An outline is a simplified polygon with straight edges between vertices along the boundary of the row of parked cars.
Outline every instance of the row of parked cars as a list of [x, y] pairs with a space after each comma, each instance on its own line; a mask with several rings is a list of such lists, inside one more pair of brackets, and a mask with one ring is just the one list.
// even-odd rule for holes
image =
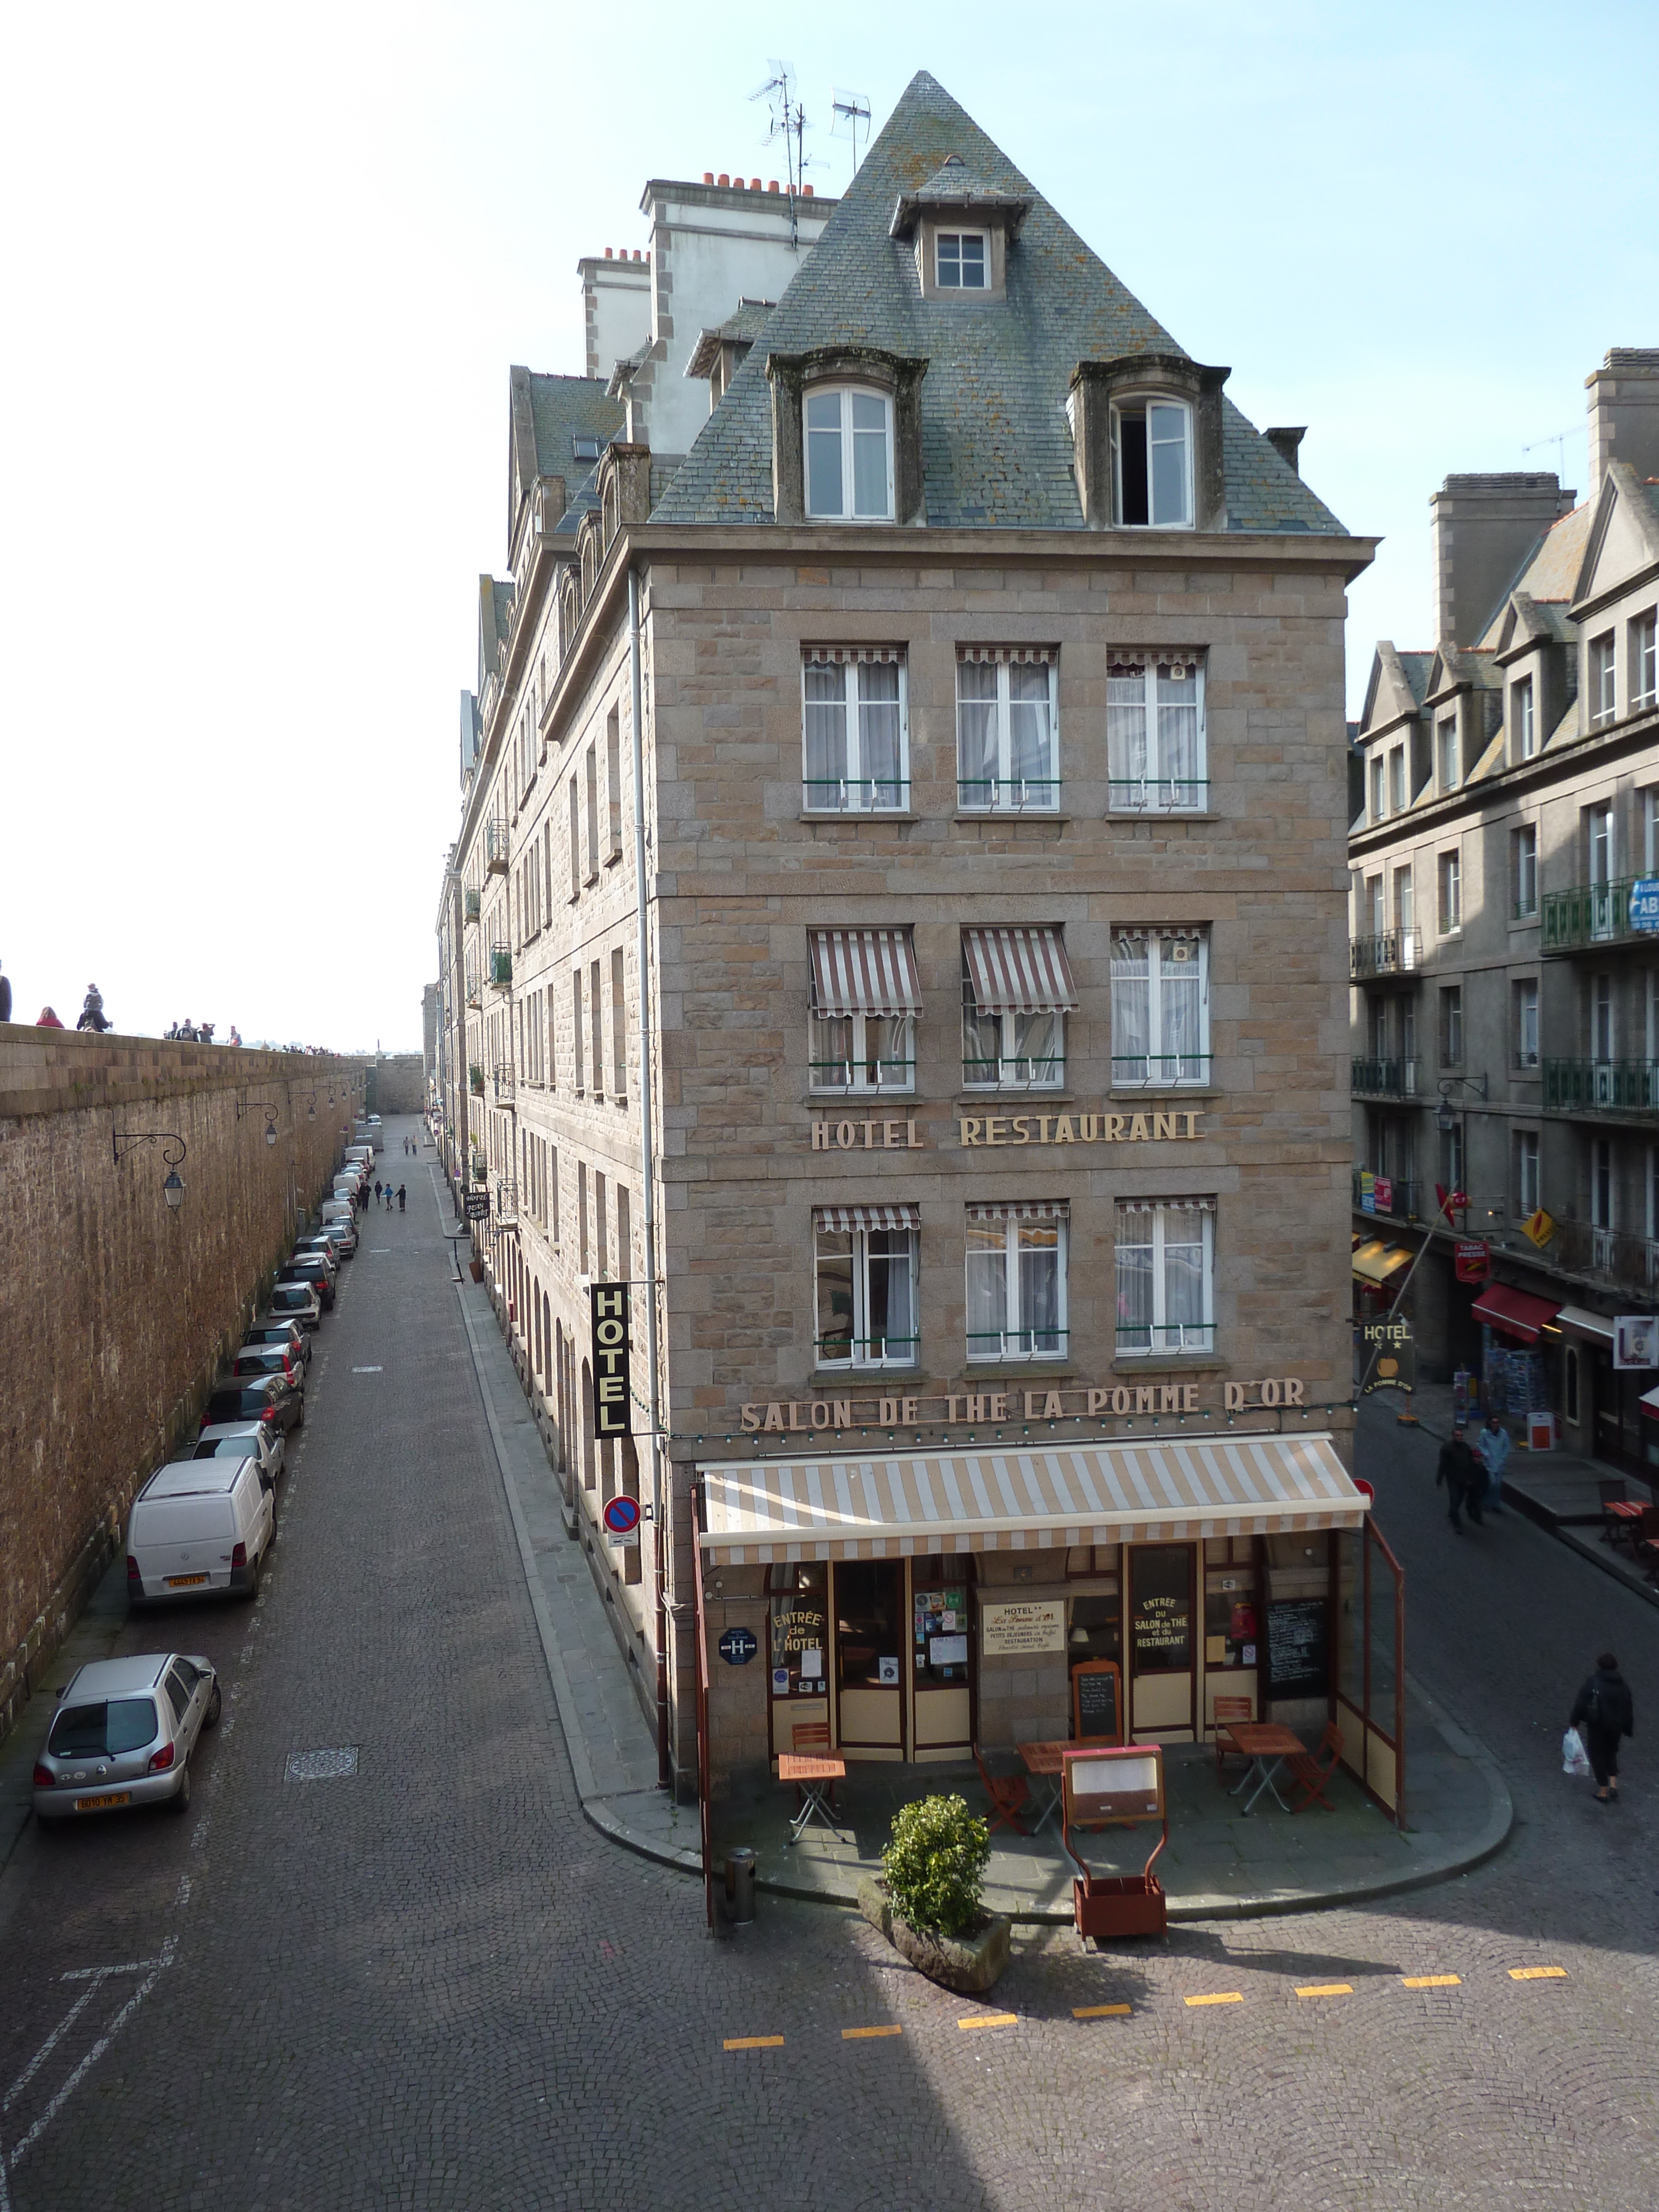
[[[276, 1496], [289, 1433], [304, 1425], [306, 1380], [322, 1314], [335, 1306], [339, 1267], [357, 1251], [356, 1200], [380, 1145], [378, 1116], [357, 1128], [313, 1231], [301, 1237], [277, 1276], [270, 1300], [209, 1397], [192, 1451], [164, 1465], [143, 1486], [130, 1510], [125, 1553], [130, 1605], [231, 1594], [254, 1598], [276, 1528]], [[63, 1690], [33, 1777], [34, 1809], [46, 1820], [163, 1802], [181, 1814], [190, 1803], [190, 1759], [201, 1732], [218, 1720], [222, 1698], [213, 1664], [201, 1655], [167, 1652], [108, 1660], [82, 1668]]]

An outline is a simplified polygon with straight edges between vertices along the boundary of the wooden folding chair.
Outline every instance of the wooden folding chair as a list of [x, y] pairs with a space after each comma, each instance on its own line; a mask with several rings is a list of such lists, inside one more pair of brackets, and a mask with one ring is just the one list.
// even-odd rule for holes
[[1233, 1739], [1226, 1723], [1250, 1723], [1254, 1717], [1253, 1700], [1249, 1696], [1218, 1696], [1213, 1698], [1214, 1745], [1218, 1777], [1222, 1773], [1224, 1759], [1228, 1756], [1248, 1757]]
[[1003, 1778], [993, 1775], [978, 1745], [972, 1746], [972, 1754], [981, 1783], [991, 1802], [992, 1816], [988, 1824], [990, 1831], [1005, 1823], [1024, 1836], [1029, 1832], [1018, 1817], [1030, 1802], [1030, 1784], [1023, 1773]]
[[1333, 1723], [1328, 1723], [1315, 1753], [1304, 1753], [1287, 1758], [1285, 1765], [1291, 1780], [1298, 1786], [1303, 1795], [1289, 1809], [1294, 1814], [1316, 1802], [1329, 1811], [1336, 1809], [1324, 1794], [1324, 1785], [1335, 1771], [1341, 1756], [1344, 1741], [1340, 1729]]
[[[792, 1753], [797, 1756], [830, 1755], [831, 1748], [830, 1724], [826, 1721], [814, 1723], [795, 1723], [792, 1728]], [[839, 1817], [835, 1801], [836, 1784], [830, 1781], [824, 1794], [831, 1812]], [[806, 1791], [805, 1784], [797, 1784], [798, 1811], [805, 1809]]]
[[1636, 1525], [1632, 1519], [1613, 1513], [1609, 1509], [1613, 1505], [1625, 1504], [1626, 1497], [1626, 1485], [1621, 1478], [1597, 1480], [1598, 1501], [1602, 1518], [1601, 1540], [1616, 1549], [1625, 1547], [1633, 1551]]

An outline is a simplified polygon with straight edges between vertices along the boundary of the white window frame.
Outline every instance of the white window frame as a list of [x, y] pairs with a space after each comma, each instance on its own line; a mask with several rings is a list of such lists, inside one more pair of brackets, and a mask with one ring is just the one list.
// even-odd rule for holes
[[[968, 1332], [966, 1338], [966, 1358], [969, 1364], [1065, 1360], [1069, 1344], [1068, 1273], [1069, 1220], [1066, 1217], [1024, 1219], [1012, 1216], [999, 1222], [969, 1221], [969, 1231], [981, 1234], [994, 1229], [1002, 1230], [1006, 1326], [998, 1332]], [[1057, 1274], [1056, 1323], [1052, 1328], [1037, 1329], [1024, 1315], [1020, 1266], [1021, 1238], [1030, 1231], [1058, 1231], [1055, 1249]], [[987, 1250], [975, 1251], [970, 1243], [965, 1258], [964, 1279], [967, 1319], [973, 1319], [974, 1261], [992, 1257]], [[997, 1340], [994, 1346], [986, 1340], [994, 1333]]]
[[1644, 872], [1652, 874], [1659, 868], [1659, 787], [1648, 787], [1642, 791]]
[[[809, 1014], [809, 1090], [816, 1095], [842, 1097], [913, 1094], [915, 1090], [915, 1053], [914, 1016], [886, 1017], [855, 1012], [845, 1016], [819, 1015], [814, 1008]], [[869, 1024], [890, 1019], [900, 1024], [896, 1041], [902, 1048], [902, 1059], [875, 1061], [874, 1079], [869, 1076]], [[831, 1022], [846, 1021], [851, 1024], [853, 1053], [846, 1060], [831, 1060], [823, 1032]], [[846, 1069], [848, 1080], [839, 1083], [826, 1079], [826, 1072], [835, 1066]]]
[[[803, 811], [818, 812], [902, 812], [908, 811], [910, 798], [908, 705], [908, 658], [902, 654], [882, 662], [859, 659], [850, 653], [838, 662], [805, 652], [801, 663], [802, 767]], [[833, 671], [842, 678], [842, 711], [845, 718], [847, 773], [833, 794], [826, 788], [828, 779], [808, 780], [807, 719], [809, 706], [825, 703], [808, 701], [806, 688], [808, 671]], [[895, 665], [898, 671], [898, 777], [876, 779], [866, 775], [864, 713], [866, 702], [861, 697], [861, 670], [871, 665]], [[890, 799], [878, 795], [896, 787], [896, 795]], [[885, 706], [886, 702], [870, 702], [872, 707]]]
[[1591, 887], [1606, 887], [1616, 879], [1618, 861], [1616, 811], [1613, 799], [1600, 800], [1585, 810], [1586, 849], [1588, 880]]
[[1511, 687], [1513, 706], [1514, 756], [1517, 761], [1529, 760], [1537, 754], [1537, 743], [1534, 689], [1532, 677], [1528, 675], [1516, 680]]
[[[853, 523], [893, 520], [895, 509], [894, 407], [891, 395], [872, 386], [853, 383], [817, 385], [809, 387], [802, 396], [802, 469], [803, 510], [807, 520]], [[884, 427], [885, 499], [882, 508], [860, 511], [856, 507], [854, 414], [854, 397], [879, 401], [884, 410]], [[839, 439], [842, 502], [836, 511], [820, 511], [812, 506], [811, 437], [827, 435], [827, 426], [813, 430], [810, 417], [815, 403], [833, 398], [838, 400], [840, 417], [836, 434]], [[865, 437], [872, 434], [866, 429], [856, 434]]]
[[1659, 610], [1650, 609], [1630, 622], [1630, 690], [1632, 711], [1652, 708], [1659, 700]]
[[[934, 232], [934, 286], [940, 291], [965, 292], [988, 292], [992, 284], [992, 252], [990, 235], [986, 230], [971, 228]], [[963, 263], [960, 246], [968, 240], [977, 240], [981, 248], [981, 279], [975, 285], [961, 282]], [[943, 247], [947, 238], [957, 245], [957, 276], [953, 280], [945, 276]]]
[[1402, 746], [1391, 749], [1389, 757], [1389, 796], [1390, 814], [1404, 811], [1407, 803], [1405, 758], [1405, 750]]
[[1589, 1207], [1591, 1229], [1605, 1233], [1615, 1231], [1617, 1224], [1617, 1172], [1611, 1138], [1597, 1136], [1591, 1139], [1589, 1168]]
[[1589, 979], [1589, 1031], [1591, 1060], [1601, 1066], [1608, 1066], [1618, 1058], [1618, 995], [1611, 970], [1594, 972]]
[[[1110, 415], [1113, 516], [1115, 526], [1129, 528], [1194, 528], [1194, 412], [1188, 402], [1156, 392], [1142, 395], [1126, 393], [1112, 405]], [[1182, 511], [1177, 517], [1161, 516], [1155, 512], [1152, 422], [1153, 411], [1167, 410], [1180, 415], [1182, 427]], [[1138, 416], [1142, 420], [1146, 447], [1146, 482], [1147, 520], [1143, 523], [1125, 522], [1122, 483], [1122, 423], [1125, 418]], [[1159, 445], [1173, 441], [1159, 437]]]
[[1393, 878], [1395, 926], [1401, 939], [1401, 955], [1402, 959], [1409, 961], [1414, 957], [1413, 949], [1407, 941], [1414, 934], [1414, 879], [1412, 864], [1407, 863], [1395, 866]]
[[[974, 1000], [972, 978], [964, 959], [963, 982], [963, 1087], [971, 1091], [1030, 1092], [1064, 1088], [1066, 1014], [1061, 1010], [1040, 1017], [1008, 1011], [979, 1011]], [[1041, 1018], [1058, 1024], [1058, 1051], [1042, 1060], [1022, 1051], [1019, 1024]], [[969, 1023], [970, 1018], [981, 1022], [996, 1021], [999, 1027], [999, 1052], [994, 1073], [985, 1072], [990, 1064], [969, 1050]]]
[[1615, 720], [1617, 714], [1617, 659], [1613, 631], [1608, 630], [1589, 640], [1587, 647], [1588, 684], [1590, 727], [1603, 727]]
[[1524, 1221], [1537, 1212], [1540, 1200], [1540, 1136], [1537, 1131], [1519, 1129], [1515, 1132], [1515, 1207], [1517, 1217]]
[[[1047, 779], [1015, 779], [1012, 776], [1012, 737], [1010, 693], [1010, 670], [1014, 664], [1005, 658], [988, 663], [959, 654], [957, 660], [957, 812], [977, 814], [1054, 812], [1059, 807], [1060, 789], [1057, 687], [1058, 661], [1018, 663], [1022, 667], [1043, 666], [1047, 673], [1049, 750], [1054, 774]], [[995, 703], [997, 776], [994, 779], [963, 775], [963, 706], [981, 706], [988, 702], [963, 699], [960, 672], [963, 667], [988, 665], [996, 668], [997, 692]], [[988, 781], [993, 786], [991, 797], [982, 799], [967, 795], [984, 789]]]
[[1370, 766], [1370, 818], [1374, 823], [1383, 821], [1386, 815], [1386, 763], [1383, 753], [1380, 750], [1372, 757]]
[[1438, 935], [1444, 937], [1461, 933], [1462, 926], [1461, 849], [1455, 848], [1439, 853], [1437, 857], [1437, 916]]
[[[1144, 716], [1146, 770], [1139, 777], [1114, 775], [1113, 769], [1124, 763], [1114, 759], [1109, 715], [1113, 703], [1109, 692], [1111, 684], [1132, 681], [1135, 672], [1121, 668], [1108, 676], [1108, 805], [1109, 813], [1172, 812], [1204, 812], [1208, 805], [1206, 696], [1206, 669], [1204, 657], [1165, 655], [1161, 660], [1156, 649], [1149, 649], [1139, 673], [1142, 688], [1141, 712]], [[1189, 669], [1195, 680], [1194, 774], [1179, 776], [1166, 771], [1162, 714], [1181, 711], [1185, 702], [1164, 702], [1160, 696], [1160, 672], [1174, 665]], [[1380, 754], [1374, 763], [1374, 798], [1379, 809], [1382, 804], [1383, 769]]]
[[[1114, 937], [1111, 949], [1113, 1000], [1111, 1089], [1164, 1091], [1209, 1085], [1212, 1063], [1209, 975], [1210, 933], [1207, 927], [1200, 931], [1152, 928], [1146, 932], [1148, 1052], [1144, 1054], [1119, 1054], [1118, 988], [1118, 937]], [[1195, 1051], [1169, 1051], [1163, 993], [1166, 977], [1163, 951], [1165, 942], [1191, 946], [1198, 964], [1199, 1043]], [[1138, 1064], [1145, 1073], [1133, 1072]]]
[[[815, 1358], [818, 1368], [847, 1370], [917, 1367], [920, 1359], [918, 1258], [919, 1231], [914, 1226], [903, 1231], [873, 1231], [866, 1228], [836, 1231], [815, 1222], [813, 1237]], [[902, 1235], [908, 1239], [908, 1293], [914, 1334], [910, 1338], [871, 1339], [868, 1331], [870, 1297], [870, 1262], [869, 1239], [872, 1234]], [[825, 1357], [825, 1318], [819, 1310], [820, 1281], [819, 1254], [821, 1239], [827, 1236], [850, 1237], [854, 1308], [850, 1346], [865, 1346], [864, 1355], [843, 1359]], [[872, 1354], [868, 1347], [879, 1340], [882, 1352]], [[898, 1255], [879, 1255], [889, 1260]]]
[[1455, 711], [1437, 720], [1436, 732], [1437, 763], [1440, 790], [1443, 793], [1454, 791], [1458, 787], [1461, 756], [1457, 714]]
[[[1116, 1358], [1153, 1358], [1182, 1352], [1212, 1352], [1214, 1348], [1214, 1213], [1212, 1205], [1200, 1208], [1201, 1235], [1202, 1310], [1207, 1318], [1199, 1323], [1169, 1320], [1169, 1282], [1166, 1243], [1167, 1216], [1173, 1208], [1190, 1209], [1197, 1201], [1172, 1199], [1154, 1202], [1149, 1213], [1131, 1211], [1120, 1205], [1115, 1218], [1115, 1276], [1120, 1264], [1116, 1249], [1143, 1249], [1149, 1243], [1152, 1252], [1152, 1316], [1148, 1324], [1119, 1324], [1116, 1334]], [[1126, 1227], [1150, 1225], [1151, 1236], [1145, 1241], [1126, 1236]], [[1149, 1340], [1146, 1345], [1129, 1344], [1124, 1339], [1145, 1328]], [[1117, 1310], [1121, 1310], [1121, 1285], [1118, 1285]]]
[[1440, 994], [1438, 1049], [1441, 1066], [1450, 1068], [1462, 1067], [1464, 1059], [1462, 985], [1459, 984], [1443, 987]]
[[1540, 1032], [1539, 980], [1535, 978], [1516, 979], [1514, 987], [1515, 1014], [1515, 1061], [1518, 1069], [1536, 1069], [1540, 1063], [1539, 1044]]
[[1514, 833], [1515, 910], [1516, 919], [1534, 919], [1539, 913], [1538, 848], [1538, 827], [1534, 822], [1519, 824]]

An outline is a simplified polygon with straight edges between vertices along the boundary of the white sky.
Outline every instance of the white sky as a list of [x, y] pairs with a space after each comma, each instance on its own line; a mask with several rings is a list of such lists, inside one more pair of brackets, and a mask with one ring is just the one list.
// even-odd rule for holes
[[25, 1021], [47, 1000], [71, 1023], [94, 977], [119, 1029], [155, 1033], [185, 1014], [258, 1036], [392, 1049], [416, 1046], [443, 853], [457, 823], [457, 695], [475, 671], [477, 574], [503, 568], [507, 364], [580, 371], [578, 254], [646, 244], [637, 200], [647, 175], [781, 174], [750, 94], [778, 53], [797, 70], [819, 191], [844, 187], [851, 149], [829, 135], [831, 87], [867, 94], [878, 125], [914, 70], [930, 68], [1194, 356], [1234, 368], [1229, 392], [1255, 422], [1308, 422], [1304, 473], [1352, 529], [1387, 540], [1351, 603], [1350, 697], [1362, 690], [1373, 639], [1430, 642], [1426, 499], [1447, 471], [1556, 466], [1557, 450], [1522, 447], [1565, 430], [1566, 481], [1584, 487], [1583, 379], [1610, 344], [1659, 344], [1651, 88], [1659, 68], [1659, 8], [1643, 4], [1202, 0], [1012, 9], [962, 0], [797, 11], [732, 0], [712, 12], [641, 0], [625, 12], [507, 0], [490, 8], [295, 4], [281, 10], [90, 4], [0, 10], [0, 673], [5, 728], [0, 957]]

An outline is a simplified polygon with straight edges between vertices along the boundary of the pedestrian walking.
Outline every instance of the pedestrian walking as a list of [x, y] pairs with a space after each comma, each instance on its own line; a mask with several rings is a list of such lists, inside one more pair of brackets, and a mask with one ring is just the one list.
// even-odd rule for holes
[[386, 1209], [389, 1212], [392, 1210], [394, 1196], [393, 1190], [388, 1181], [385, 1188], [385, 1199]]
[[1466, 1502], [1470, 1519], [1478, 1527], [1482, 1525], [1481, 1498], [1485, 1483], [1484, 1471], [1467, 1442], [1463, 1424], [1456, 1423], [1452, 1436], [1441, 1448], [1436, 1477], [1436, 1487], [1444, 1485], [1448, 1492], [1449, 1518], [1455, 1532], [1462, 1533], [1462, 1512]]
[[1595, 1801], [1605, 1803], [1616, 1801], [1618, 1788], [1618, 1749], [1620, 1737], [1633, 1736], [1633, 1706], [1630, 1689], [1620, 1674], [1617, 1657], [1610, 1651], [1598, 1656], [1595, 1671], [1580, 1689], [1570, 1715], [1569, 1727], [1579, 1730], [1596, 1784]]
[[377, 1205], [380, 1200], [383, 1187], [380, 1180], [377, 1177], [374, 1185], [374, 1194]]
[[1473, 1449], [1486, 1474], [1483, 1509], [1495, 1515], [1502, 1512], [1501, 1499], [1503, 1473], [1511, 1449], [1511, 1438], [1494, 1410], [1476, 1436]]
[[400, 1184], [397, 1192], [398, 1210], [401, 1213], [406, 1210], [405, 1200], [406, 1194], [406, 1186]]

